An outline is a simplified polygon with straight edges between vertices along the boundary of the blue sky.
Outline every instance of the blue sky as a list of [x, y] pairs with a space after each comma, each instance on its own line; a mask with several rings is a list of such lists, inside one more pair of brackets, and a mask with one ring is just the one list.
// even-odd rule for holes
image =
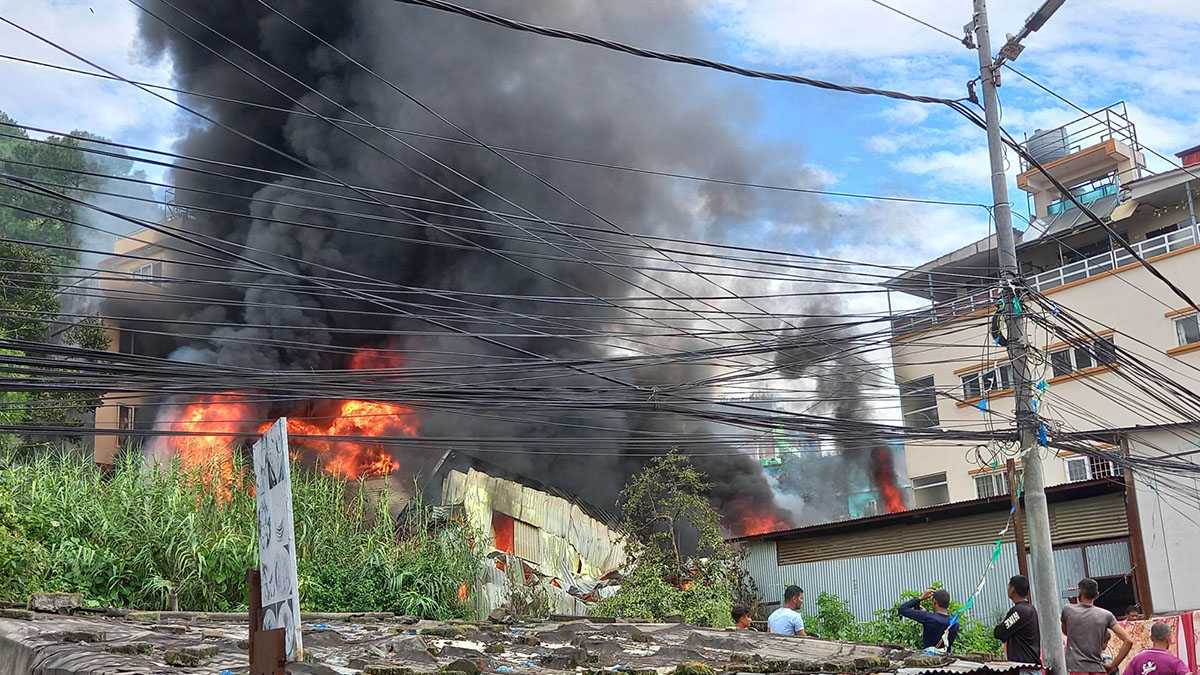
[[[754, 132], [788, 152], [802, 152], [806, 179], [833, 190], [988, 203], [986, 150], [982, 133], [945, 109], [715, 75], [757, 98], [762, 122]], [[1200, 142], [1200, 72], [1193, 60], [1200, 19], [1194, 0], [1069, 0], [1047, 27], [1029, 38], [1017, 66], [1089, 111], [1125, 99], [1144, 143], [1168, 156]], [[965, 94], [965, 82], [977, 75], [976, 55], [955, 41], [865, 0], [696, 0], [710, 30], [710, 56], [762, 68], [792, 72], [835, 81], [955, 98]], [[126, 142], [167, 149], [181, 134], [181, 119], [169, 105], [121, 85], [0, 61], [0, 78], [7, 86], [2, 109], [25, 123], [57, 129], [83, 128]], [[826, 253], [875, 262], [918, 264], [987, 233], [986, 213], [978, 209], [833, 200], [833, 207], [848, 225]], [[0, 0], [0, 13], [131, 78], [169, 84], [171, 64], [141, 62], [136, 44], [135, 8], [123, 0], [29, 2], [25, 0]], [[1001, 92], [1005, 126], [1016, 135], [1063, 124], [1080, 114], [1008, 73]], [[896, 0], [893, 4], [954, 34], [970, 19], [969, 0]], [[1, 26], [1, 53], [71, 65], [79, 64], [7, 26]], [[1005, 32], [1015, 32], [1040, 0], [992, 2], [993, 42], [1001, 44]], [[1013, 187], [1011, 194], [1018, 210], [1024, 210], [1024, 196]], [[783, 236], [770, 244], [785, 248], [794, 244]], [[1164, 169], [1162, 161], [1149, 156], [1151, 168]]]

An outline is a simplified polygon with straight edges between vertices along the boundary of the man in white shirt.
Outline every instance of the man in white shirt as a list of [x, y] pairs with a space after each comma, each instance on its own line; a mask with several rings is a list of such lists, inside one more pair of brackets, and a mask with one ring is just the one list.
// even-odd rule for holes
[[769, 633], [790, 636], [806, 636], [803, 617], [798, 610], [802, 606], [804, 593], [803, 589], [792, 584], [785, 589], [782, 606], [773, 612], [768, 619]]

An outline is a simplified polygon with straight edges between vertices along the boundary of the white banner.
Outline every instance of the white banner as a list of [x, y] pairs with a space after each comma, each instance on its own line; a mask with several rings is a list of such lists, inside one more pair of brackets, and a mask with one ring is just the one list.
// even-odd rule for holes
[[299, 661], [303, 659], [299, 606], [298, 581], [286, 418], [281, 418], [253, 445], [253, 459], [256, 481], [263, 629], [285, 628], [287, 661]]

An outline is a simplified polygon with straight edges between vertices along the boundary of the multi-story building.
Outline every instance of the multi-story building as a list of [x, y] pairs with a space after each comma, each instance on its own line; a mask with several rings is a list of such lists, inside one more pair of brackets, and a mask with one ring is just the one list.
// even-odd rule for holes
[[[147, 342], [155, 335], [154, 324], [150, 319], [139, 317], [139, 307], [149, 307], [164, 294], [164, 286], [170, 279], [188, 276], [179, 272], [179, 251], [166, 243], [168, 236], [155, 230], [141, 229], [115, 240], [113, 254], [99, 263], [98, 285], [103, 297], [117, 312], [107, 311], [104, 323], [108, 332], [111, 351], [127, 354], [149, 354]], [[100, 429], [127, 430], [135, 428], [141, 421], [138, 409], [150, 401], [146, 396], [127, 393], [112, 393], [104, 396], [95, 413], [95, 426]], [[96, 435], [92, 456], [98, 464], [110, 464], [120, 448], [130, 439], [118, 433], [111, 435]], [[162, 223], [169, 227], [180, 227], [183, 214], [175, 214]]]
[[[1187, 417], [1138, 389], [1117, 353], [1141, 360], [1191, 390], [1200, 392], [1200, 325], [1198, 315], [1130, 253], [1114, 243], [1108, 231], [1090, 221], [1038, 171], [1023, 165], [1016, 185], [1028, 194], [1032, 224], [1017, 234], [1019, 267], [1025, 281], [1050, 301], [1049, 321], [1060, 311], [1077, 317], [1086, 325], [1088, 341], [1068, 343], [1043, 326], [1028, 323], [1033, 378], [1045, 382], [1040, 411], [1054, 433], [1117, 430], [1079, 439], [1144, 456], [1174, 455], [1196, 461], [1200, 429], [1186, 426]], [[934, 260], [892, 279], [891, 289], [929, 300], [927, 308], [894, 317], [892, 354], [905, 425], [951, 429], [1012, 428], [1013, 382], [1006, 351], [993, 337], [991, 323], [1000, 293], [994, 235]], [[1200, 298], [1200, 232], [1197, 227], [1200, 191], [1200, 152], [1195, 148], [1179, 154], [1186, 166], [1157, 174], [1148, 173], [1135, 129], [1120, 104], [1050, 131], [1039, 131], [1026, 141], [1026, 148], [1054, 176], [1156, 269], [1194, 298]], [[1168, 478], [1185, 484], [1183, 491], [1156, 490], [1163, 477], [1139, 472], [1131, 482], [1111, 463], [1094, 457], [1046, 450], [1041, 455], [1048, 486], [1114, 477], [1136, 484], [1136, 499], [1143, 504], [1134, 531], [1143, 540], [1151, 594], [1159, 611], [1200, 607], [1200, 590], [1179, 573], [1200, 558], [1200, 538], [1193, 536], [1200, 514], [1196, 480], [1190, 476]], [[973, 450], [927, 442], [908, 442], [905, 456], [917, 507], [993, 497], [1008, 492], [1002, 448], [984, 447]]]

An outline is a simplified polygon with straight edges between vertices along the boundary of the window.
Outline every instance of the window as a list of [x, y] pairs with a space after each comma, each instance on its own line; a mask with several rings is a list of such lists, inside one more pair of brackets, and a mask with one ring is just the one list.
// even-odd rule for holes
[[1182, 346], [1200, 342], [1200, 318], [1195, 314], [1176, 319], [1175, 323], [1179, 345]]
[[[136, 412], [134, 406], [119, 405], [117, 412], [117, 425], [119, 430], [130, 430], [134, 429], [136, 422]], [[130, 436], [122, 435], [117, 437], [117, 443], [119, 447], [123, 447], [131, 440]]]
[[961, 377], [964, 397], [968, 399], [981, 397], [986, 393], [1010, 388], [1013, 384], [1012, 375], [1012, 369], [1009, 363], [988, 366], [985, 370], [967, 375]]
[[1114, 463], [1101, 458], [1086, 456], [1072, 456], [1065, 460], [1068, 482], [1078, 482], [1112, 477], [1117, 475], [1118, 469]]
[[135, 334], [132, 329], [119, 329], [118, 344], [119, 352], [125, 354], [135, 354]]
[[[976, 497], [981, 498], [993, 497], [1000, 495], [1009, 494], [1011, 489], [1006, 472], [995, 472], [975, 476], [975, 483]], [[1018, 484], [1021, 480], [1021, 471], [1017, 470], [1017, 478]]]
[[917, 508], [947, 503], [949, 499], [947, 476], [945, 472], [919, 477], [914, 477], [912, 481], [913, 487], [915, 504]]
[[1078, 346], [1059, 349], [1050, 352], [1050, 363], [1053, 376], [1058, 377], [1095, 367], [1100, 365], [1113, 364], [1117, 362], [1117, 355], [1115, 345], [1111, 337], [1097, 339], [1087, 344]]
[[133, 269], [130, 273], [134, 279], [140, 281], [146, 281], [157, 284], [162, 282], [163, 276], [163, 263], [160, 261], [156, 261], [147, 263]]
[[906, 426], [912, 428], [925, 428], [938, 426], [939, 422], [936, 394], [933, 375], [923, 378], [899, 384], [902, 415]]

